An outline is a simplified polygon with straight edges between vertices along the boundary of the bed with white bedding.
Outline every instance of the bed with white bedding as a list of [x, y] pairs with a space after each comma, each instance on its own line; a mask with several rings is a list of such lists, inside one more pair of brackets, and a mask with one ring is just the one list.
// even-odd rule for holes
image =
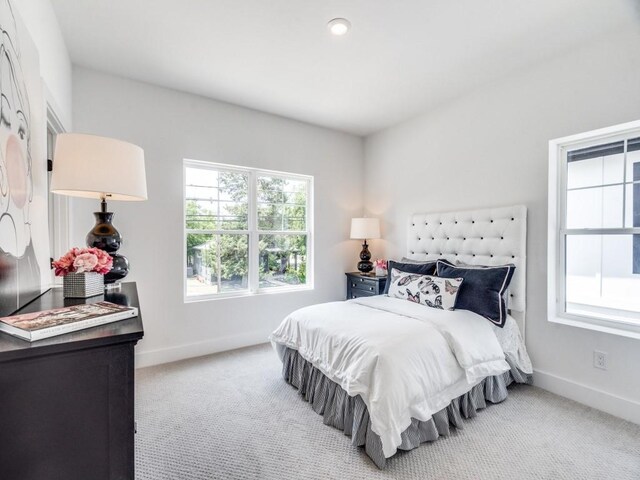
[[[357, 443], [363, 440], [369, 454], [377, 465], [382, 467], [386, 458], [393, 456], [403, 443], [402, 434], [415, 422], [427, 422], [437, 413], [447, 409], [455, 399], [463, 397], [488, 377], [499, 377], [506, 385], [509, 380], [505, 373], [522, 382], [530, 381], [531, 366], [515, 322], [510, 316], [501, 337], [509, 352], [505, 352], [491, 324], [474, 313], [463, 310], [449, 311], [438, 310], [387, 296], [377, 296], [341, 302], [335, 302], [303, 308], [290, 315], [271, 336], [283, 363], [283, 374], [289, 382], [313, 392], [324, 413], [337, 414], [327, 407], [336, 400], [328, 396], [329, 390], [318, 378], [318, 372], [351, 397], [361, 397], [370, 421], [354, 430], [366, 427], [378, 438], [352, 438]], [[491, 384], [489, 401], [498, 402], [506, 398], [506, 390]], [[475, 410], [459, 413], [465, 417], [475, 414]], [[325, 390], [323, 394], [317, 393], [318, 386]], [[405, 449], [415, 448], [416, 444], [411, 443]]]
[[[378, 467], [383, 468], [387, 459], [400, 450], [409, 450], [449, 433], [450, 426], [462, 427], [462, 419], [471, 417], [488, 402], [499, 403], [507, 397], [507, 387], [511, 382], [530, 383], [532, 370], [518, 324], [512, 316], [507, 316], [502, 329], [470, 310], [442, 310], [385, 295], [338, 302], [334, 302], [302, 308], [289, 315], [270, 337], [283, 363], [283, 375], [312, 405], [315, 411], [323, 415], [325, 423], [341, 429], [352, 438], [353, 444], [363, 447]], [[512, 286], [510, 295], [517, 294], [523, 305], [523, 280]], [[455, 225], [470, 212], [462, 212], [449, 222], [438, 221], [440, 225]], [[500, 212], [502, 217], [514, 219], [523, 207], [509, 207], [519, 209]], [[518, 251], [518, 260], [523, 261], [523, 252]], [[476, 220], [469, 220], [469, 228], [476, 224]], [[492, 217], [486, 223], [495, 224], [496, 220]], [[522, 311], [520, 323], [525, 319]], [[527, 244], [519, 241], [513, 245]], [[415, 255], [415, 247], [409, 254]]]

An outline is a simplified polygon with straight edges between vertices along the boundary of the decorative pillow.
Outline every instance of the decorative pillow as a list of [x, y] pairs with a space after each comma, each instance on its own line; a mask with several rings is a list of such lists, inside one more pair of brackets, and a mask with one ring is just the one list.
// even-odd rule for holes
[[400, 263], [415, 264], [420, 264], [435, 263], [435, 261], [431, 260], [417, 260], [411, 259], [407, 257], [402, 257], [400, 261], [399, 260]]
[[456, 266], [445, 260], [437, 260], [437, 276], [445, 278], [464, 278], [464, 284], [461, 289], [456, 307], [472, 311], [486, 318], [499, 327], [503, 328], [507, 317], [507, 308], [504, 296], [512, 279], [516, 266], [511, 264], [498, 266]]
[[394, 268], [400, 271], [422, 275], [435, 275], [436, 269], [436, 261], [416, 263], [405, 263], [388, 260], [388, 273], [384, 293], [388, 294], [391, 282], [391, 273]]
[[431, 307], [446, 310], [454, 310], [459, 289], [463, 279], [461, 278], [448, 278], [446, 279], [433, 276], [403, 272], [396, 269], [391, 269], [391, 282], [389, 292], [389, 296], [404, 299]]
[[[510, 290], [511, 289], [507, 288], [502, 295], [505, 303], [505, 308], [508, 314], [509, 313], [510, 305]], [[455, 266], [462, 267], [490, 268], [492, 266], [476, 265], [469, 264], [456, 260], [455, 262]], [[452, 264], [452, 263], [445, 259], [440, 259], [447, 263]]]

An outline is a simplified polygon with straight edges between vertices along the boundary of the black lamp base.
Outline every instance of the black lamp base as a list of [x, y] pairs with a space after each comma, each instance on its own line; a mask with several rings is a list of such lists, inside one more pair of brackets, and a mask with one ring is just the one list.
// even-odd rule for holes
[[122, 243], [122, 238], [117, 229], [113, 226], [112, 221], [114, 214], [113, 212], [107, 212], [106, 200], [102, 199], [100, 212], [93, 212], [96, 222], [93, 228], [86, 236], [86, 243], [88, 247], [98, 248], [105, 251], [111, 255], [113, 259], [113, 267], [104, 277], [104, 284], [110, 284], [119, 281], [126, 277], [129, 272], [130, 266], [128, 259], [124, 256], [117, 253]]
[[372, 255], [368, 249], [368, 245], [365, 239], [359, 257], [361, 261], [358, 263], [357, 267], [359, 271], [365, 274], [370, 272], [374, 269], [373, 264], [370, 260]]
[[130, 266], [128, 259], [123, 255], [115, 253], [111, 253], [113, 260], [113, 266], [111, 270], [106, 274], [104, 280], [105, 284], [109, 284], [120, 281], [127, 276], [129, 272]]

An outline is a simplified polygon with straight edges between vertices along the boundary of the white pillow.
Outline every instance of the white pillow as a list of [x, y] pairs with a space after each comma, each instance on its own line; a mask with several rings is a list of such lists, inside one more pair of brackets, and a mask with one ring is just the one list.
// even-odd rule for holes
[[403, 272], [394, 268], [391, 272], [391, 283], [389, 288], [388, 295], [392, 297], [404, 299], [434, 308], [449, 310], [454, 310], [458, 292], [463, 280], [462, 278], [444, 278]]

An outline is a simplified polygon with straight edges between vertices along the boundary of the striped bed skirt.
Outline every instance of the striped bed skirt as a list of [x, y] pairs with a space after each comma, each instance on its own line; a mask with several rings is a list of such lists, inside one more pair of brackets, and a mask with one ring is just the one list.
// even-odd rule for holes
[[[360, 396], [351, 397], [339, 385], [332, 381], [299, 354], [297, 350], [282, 347], [283, 377], [290, 384], [296, 388], [316, 413], [322, 415], [324, 424], [332, 426], [341, 430], [350, 437], [353, 445], [364, 448], [366, 453], [380, 470], [386, 466], [386, 459], [383, 454], [380, 437], [371, 430], [371, 423], [366, 405]], [[463, 428], [463, 420], [476, 416], [477, 411], [487, 407], [487, 402], [499, 403], [508, 397], [507, 387], [514, 382], [532, 384], [532, 376], [521, 372], [508, 357], [506, 358], [512, 369], [499, 376], [487, 377], [468, 392], [455, 399], [445, 408], [435, 414], [427, 421], [412, 420], [412, 424], [401, 434], [402, 442], [398, 449], [407, 451], [418, 447], [421, 443], [435, 441], [441, 435], [447, 436], [452, 428]]]

